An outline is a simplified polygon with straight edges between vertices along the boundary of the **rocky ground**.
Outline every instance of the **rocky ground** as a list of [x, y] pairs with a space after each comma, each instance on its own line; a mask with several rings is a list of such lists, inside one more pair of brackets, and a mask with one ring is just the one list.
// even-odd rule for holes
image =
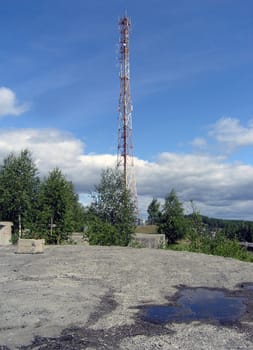
[[[72, 246], [53, 246], [45, 248], [44, 254], [15, 254], [15, 247], [0, 247], [0, 350], [9, 349], [129, 349], [195, 349], [220, 349], [253, 349], [253, 268], [253, 264], [241, 262], [236, 260], [198, 254], [151, 249], [142, 249], [111, 247]], [[146, 321], [143, 317], [143, 307], [149, 305], [160, 305], [176, 301], [176, 295], [186, 287], [196, 288], [201, 287], [222, 290], [229, 295], [243, 297], [244, 312], [237, 322], [221, 323], [213, 319], [207, 320], [196, 320], [188, 322], [174, 322], [159, 324]]]

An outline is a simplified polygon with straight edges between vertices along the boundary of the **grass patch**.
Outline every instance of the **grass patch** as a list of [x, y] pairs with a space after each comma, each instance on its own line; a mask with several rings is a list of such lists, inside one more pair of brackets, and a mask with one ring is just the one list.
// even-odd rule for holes
[[152, 234], [156, 234], [157, 232], [157, 226], [155, 225], [139, 225], [141, 226], [137, 226], [135, 230], [135, 233], [139, 233]]
[[175, 243], [167, 245], [166, 248], [169, 249], [177, 251], [190, 251], [189, 244], [190, 246], [190, 241], [186, 240], [180, 240]]

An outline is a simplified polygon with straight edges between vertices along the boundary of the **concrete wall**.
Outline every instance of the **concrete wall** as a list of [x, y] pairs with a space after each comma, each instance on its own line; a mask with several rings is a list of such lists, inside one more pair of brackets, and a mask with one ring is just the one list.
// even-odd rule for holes
[[12, 232], [12, 228], [13, 224], [12, 222], [8, 222], [0, 221], [0, 245], [2, 246], [11, 245]]
[[135, 241], [143, 247], [148, 248], [160, 248], [165, 245], [165, 235], [161, 234], [150, 234], [140, 233], [136, 233], [135, 236]]
[[45, 240], [43, 239], [19, 239], [18, 241], [16, 254], [17, 253], [20, 254], [33, 254], [42, 253], [44, 252], [44, 248]]

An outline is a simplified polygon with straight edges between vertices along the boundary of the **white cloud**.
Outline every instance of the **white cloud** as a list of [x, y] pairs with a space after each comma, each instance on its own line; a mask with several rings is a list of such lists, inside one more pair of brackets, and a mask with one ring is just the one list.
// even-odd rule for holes
[[156, 162], [138, 165], [138, 161], [136, 161], [137, 180], [140, 180], [139, 187], [142, 194], [148, 195], [152, 195], [152, 191], [155, 196], [160, 197], [167, 193], [173, 188], [178, 191], [182, 199], [187, 200], [191, 199], [204, 202], [214, 200], [235, 200], [244, 198], [249, 196], [253, 198], [253, 191], [248, 188], [253, 182], [253, 167], [236, 163], [226, 163], [223, 158], [199, 155], [164, 153], [159, 156]]
[[91, 191], [99, 179], [102, 168], [115, 166], [116, 162], [116, 157], [112, 155], [96, 155], [84, 154], [84, 144], [79, 140], [74, 138], [71, 134], [54, 129], [17, 129], [6, 131], [0, 131], [0, 161], [7, 155], [12, 152], [18, 152], [22, 149], [28, 149], [32, 151], [36, 163], [42, 176], [46, 176], [49, 171], [58, 166], [63, 172], [75, 185], [79, 192]]
[[[202, 214], [218, 217], [253, 219], [252, 209], [253, 197], [253, 166], [236, 163], [230, 163], [221, 157], [213, 157], [209, 155], [202, 155], [167, 153], [161, 153], [154, 162], [135, 158], [135, 164], [137, 188], [141, 210], [144, 211], [151, 197], [163, 198], [173, 187], [177, 192], [182, 201], [194, 200], [199, 208]], [[0, 131], [0, 161], [12, 151], [18, 152], [22, 149], [27, 148], [31, 150], [42, 177], [55, 167], [59, 167], [63, 172], [74, 184], [77, 191], [81, 194], [88, 193], [94, 190], [94, 185], [98, 183], [102, 168], [116, 166], [116, 156], [109, 154], [84, 154], [84, 144], [70, 134], [51, 129], [38, 130], [34, 129], [17, 129], [19, 130]]]
[[214, 137], [218, 142], [227, 144], [231, 148], [253, 145], [253, 122], [251, 121], [249, 122], [247, 127], [242, 126], [239, 119], [233, 118], [223, 117], [214, 124], [209, 132], [210, 136]]
[[194, 139], [191, 144], [192, 144], [192, 146], [203, 149], [204, 148], [207, 146], [207, 143], [205, 139], [200, 137], [198, 137]]
[[153, 196], [159, 198], [164, 197], [173, 187], [177, 192], [181, 201], [187, 201], [194, 200], [203, 215], [225, 218], [243, 218], [253, 220], [252, 210], [253, 194], [253, 167], [237, 163], [226, 163], [223, 157], [214, 157], [207, 155], [177, 154], [170, 153], [162, 153], [154, 163], [135, 160], [138, 189], [139, 194], [144, 195], [146, 203], [149, 196], [151, 202]]
[[5, 87], [0, 87], [0, 117], [11, 115], [17, 116], [22, 114], [23, 113], [28, 110], [28, 106], [24, 104], [19, 104], [16, 98], [16, 96], [14, 92], [10, 89]]

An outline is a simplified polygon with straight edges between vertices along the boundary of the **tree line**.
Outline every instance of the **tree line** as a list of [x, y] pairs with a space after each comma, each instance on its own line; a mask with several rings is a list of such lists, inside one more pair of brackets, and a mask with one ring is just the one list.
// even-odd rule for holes
[[237, 220], [227, 220], [221, 219], [211, 218], [204, 216], [202, 216], [202, 220], [204, 224], [208, 227], [209, 231], [212, 231], [219, 230], [223, 231], [228, 238], [238, 237], [236, 238], [240, 241], [242, 241], [253, 242], [253, 222], [251, 221]]
[[74, 192], [74, 188], [72, 183], [66, 179], [60, 169], [56, 168], [51, 171], [44, 179], [41, 179], [36, 165], [29, 150], [23, 150], [17, 155], [11, 152], [4, 160], [0, 168], [0, 221], [12, 221], [14, 225], [14, 238], [18, 239], [18, 236], [29, 238], [45, 238], [47, 243], [58, 244], [67, 239], [72, 231], [79, 230], [84, 212], [82, 207], [78, 200], [78, 195]]
[[[49, 172], [45, 178], [41, 178], [37, 167], [29, 150], [24, 150], [17, 154], [11, 153], [4, 160], [0, 168], [0, 221], [12, 221], [14, 225], [14, 239], [19, 237], [28, 238], [44, 238], [47, 244], [60, 244], [64, 242], [70, 242], [72, 232], [79, 231], [84, 231], [91, 244], [128, 246], [133, 237], [137, 220], [137, 211], [130, 191], [126, 188], [123, 174], [118, 168], [102, 170], [100, 181], [94, 188], [90, 205], [86, 207], [80, 204], [78, 196], [74, 189], [72, 182], [68, 181], [60, 169], [56, 168]], [[148, 207], [148, 223], [157, 225], [159, 233], [164, 234], [168, 245], [174, 249], [186, 249], [191, 251], [235, 257], [246, 260], [251, 259], [239, 245], [238, 240], [252, 242], [253, 222], [248, 222], [213, 219], [201, 215], [191, 201], [192, 211], [191, 215], [185, 215], [182, 202], [178, 198], [176, 191], [172, 189], [166, 196], [163, 205], [155, 197]]]
[[193, 222], [196, 222], [196, 216], [197, 214], [199, 223], [201, 222], [202, 231], [211, 234], [222, 232], [227, 238], [231, 239], [235, 238], [241, 241], [253, 242], [253, 221], [234, 220], [230, 220], [211, 218], [201, 215], [196, 208], [193, 202], [191, 201], [192, 213], [188, 215], [184, 215], [183, 204], [179, 199], [174, 189], [165, 198], [165, 202], [163, 206], [156, 198], [153, 198], [147, 209], [148, 216], [147, 223], [153, 225], [158, 225], [159, 232], [166, 233], [168, 242], [173, 243], [185, 235], [187, 230], [192, 229]]
[[126, 245], [130, 242], [134, 229], [136, 221], [135, 208], [130, 193], [125, 187], [123, 174], [117, 169], [108, 169], [102, 172], [100, 182], [95, 188], [90, 206], [85, 207], [80, 204], [78, 195], [74, 190], [72, 182], [68, 181], [60, 169], [56, 168], [49, 172], [45, 178], [41, 179], [38, 169], [29, 150], [23, 150], [18, 154], [11, 153], [7, 156], [0, 167], [0, 221], [12, 221], [14, 225], [14, 241], [20, 237], [27, 238], [44, 238], [47, 244], [58, 244], [71, 239], [72, 232], [85, 230], [91, 244], [117, 245]]

